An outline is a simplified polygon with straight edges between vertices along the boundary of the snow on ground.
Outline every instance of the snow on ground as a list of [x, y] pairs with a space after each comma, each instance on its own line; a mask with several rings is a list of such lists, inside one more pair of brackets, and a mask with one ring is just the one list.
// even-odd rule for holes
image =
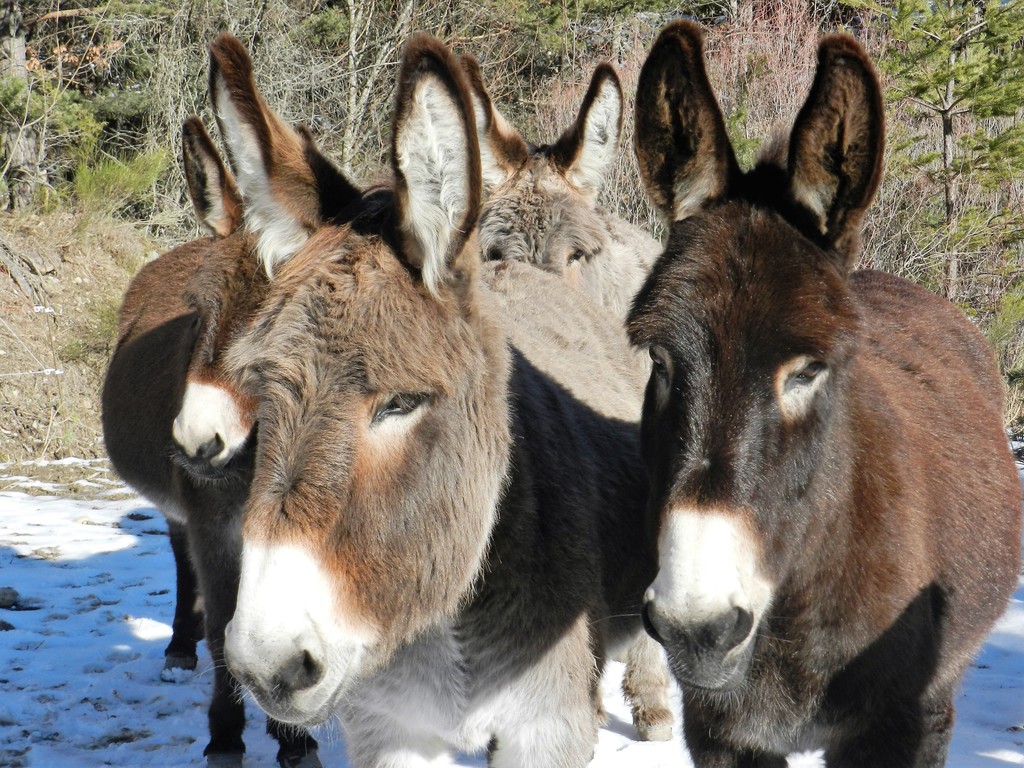
[[[174, 570], [164, 519], [153, 507], [108, 479], [105, 462], [76, 462], [77, 480], [48, 484], [40, 467], [0, 465], [0, 606], [7, 586], [18, 592], [15, 606], [0, 610], [0, 621], [14, 627], [0, 632], [0, 767], [204, 766], [202, 751], [207, 739], [206, 707], [212, 684], [209, 656], [202, 649], [198, 671], [175, 685], [159, 678], [174, 608]], [[958, 698], [959, 714], [948, 765], [963, 768], [1024, 765], [1024, 578], [1008, 610], [988, 640]], [[618, 692], [621, 665], [612, 664], [604, 681], [609, 723], [602, 731], [592, 768], [682, 768], [692, 765], [679, 742], [653, 744], [637, 743], [627, 709]], [[250, 703], [246, 736], [249, 766], [275, 766], [276, 745], [263, 732], [264, 716]], [[348, 766], [336, 726], [319, 732], [322, 760], [328, 768]], [[481, 756], [462, 756], [455, 764], [484, 768]], [[791, 765], [812, 766], [820, 763], [813, 755], [790, 759]]]

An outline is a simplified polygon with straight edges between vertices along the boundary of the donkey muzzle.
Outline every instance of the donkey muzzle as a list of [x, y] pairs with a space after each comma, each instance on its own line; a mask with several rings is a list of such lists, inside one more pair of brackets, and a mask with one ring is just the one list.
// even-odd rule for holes
[[645, 603], [642, 614], [645, 628], [652, 637], [666, 648], [670, 666], [674, 675], [682, 685], [714, 690], [727, 690], [737, 687], [742, 681], [750, 667], [754, 643], [749, 641], [754, 627], [754, 618], [751, 612], [742, 608], [734, 607], [714, 616], [687, 621], [660, 610], [655, 601]]

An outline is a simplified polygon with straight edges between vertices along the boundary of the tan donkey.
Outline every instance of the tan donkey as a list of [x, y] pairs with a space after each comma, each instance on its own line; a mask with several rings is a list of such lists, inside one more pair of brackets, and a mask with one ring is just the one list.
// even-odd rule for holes
[[[241, 766], [245, 748], [242, 737], [246, 717], [238, 690], [223, 661], [224, 628], [233, 613], [238, 584], [242, 511], [251, 479], [254, 453], [255, 400], [239, 391], [222, 372], [221, 350], [250, 320], [270, 285], [257, 257], [268, 252], [266, 230], [277, 232], [275, 220], [255, 216], [256, 208], [247, 205], [197, 117], [183, 127], [183, 153], [189, 189], [197, 215], [212, 236], [180, 246], [145, 266], [129, 285], [120, 313], [118, 341], [104, 382], [102, 418], [107, 451], [118, 474], [151, 501], [167, 516], [177, 568], [177, 604], [172, 637], [166, 652], [165, 668], [196, 668], [196, 642], [205, 636], [214, 663], [214, 690], [209, 711], [210, 740], [205, 751], [210, 766]], [[272, 175], [274, 184], [286, 190], [291, 213], [311, 231], [359, 196], [320, 154], [308, 134], [294, 131], [279, 121], [262, 125], [267, 143], [280, 153]], [[250, 101], [262, 102], [252, 78], [251, 60], [237, 40], [225, 34], [211, 45], [211, 73]], [[270, 720], [267, 729], [280, 743], [278, 759], [283, 768], [314, 768], [319, 765], [316, 741], [305, 732]], [[251, 197], [256, 194], [243, 166], [239, 187]], [[203, 616], [192, 610], [201, 596]], [[274, 192], [263, 196], [264, 206], [274, 200]]]
[[[566, 291], [560, 278], [519, 262], [482, 263], [475, 227], [481, 203], [480, 163], [470, 90], [460, 64], [442, 44], [422, 36], [408, 43], [399, 78], [392, 153], [393, 187], [369, 192], [342, 225], [315, 231], [291, 257], [273, 258], [271, 291], [250, 328], [225, 352], [240, 385], [258, 401], [259, 445], [243, 529], [242, 573], [236, 611], [226, 633], [228, 665], [270, 715], [306, 726], [339, 717], [354, 766], [423, 766], [450, 751], [487, 749], [492, 766], [584, 767], [594, 751], [600, 659], [637, 639], [642, 591], [654, 576], [654, 532], [645, 524], [646, 482], [639, 456], [638, 424], [643, 385], [619, 322], [582, 293]], [[280, 161], [258, 126], [269, 119], [265, 105], [214, 83], [219, 116], [236, 163], [248, 169], [248, 183], [238, 176], [247, 203], [262, 204], [245, 186], [283, 191], [268, 180]], [[288, 222], [289, 204], [270, 200], [266, 212], [286, 235], [302, 230]]]

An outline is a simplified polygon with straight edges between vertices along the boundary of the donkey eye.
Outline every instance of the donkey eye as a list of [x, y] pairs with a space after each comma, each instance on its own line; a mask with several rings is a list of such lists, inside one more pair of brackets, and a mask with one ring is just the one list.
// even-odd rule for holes
[[417, 409], [428, 399], [428, 395], [424, 393], [401, 393], [392, 397], [377, 409], [372, 418], [372, 424], [378, 424], [389, 418], [408, 415]]
[[584, 251], [580, 249], [575, 249], [570, 255], [567, 262], [569, 264], [579, 261], [584, 261], [587, 259], [587, 255]]
[[657, 347], [650, 347], [649, 352], [652, 363], [652, 368], [659, 377], [666, 378], [668, 375], [668, 366], [666, 357], [664, 351]]
[[793, 373], [790, 379], [791, 384], [799, 386], [810, 385], [820, 374], [826, 370], [826, 365], [820, 361], [810, 361], [801, 369]]
[[486, 261], [503, 261], [503, 255], [501, 249], [495, 246], [489, 247], [486, 252]]

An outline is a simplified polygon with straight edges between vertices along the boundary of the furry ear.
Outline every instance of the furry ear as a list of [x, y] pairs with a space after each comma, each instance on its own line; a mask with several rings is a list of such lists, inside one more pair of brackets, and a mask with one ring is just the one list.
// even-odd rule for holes
[[334, 211], [355, 200], [360, 194], [319, 152], [308, 133], [301, 135], [286, 124], [267, 105], [255, 85], [252, 62], [246, 50], [237, 39], [223, 32], [210, 46], [210, 94], [215, 113], [244, 202], [247, 229], [257, 235], [257, 256], [269, 275], [301, 247], [312, 232]]
[[573, 187], [592, 203], [596, 200], [608, 172], [615, 162], [622, 130], [624, 98], [621, 83], [613, 67], [607, 63], [602, 63], [596, 69], [574, 124], [564, 132], [551, 149], [551, 157]]
[[483, 183], [488, 190], [496, 189], [529, 160], [530, 153], [527, 143], [494, 106], [484, 84], [478, 60], [470, 54], [463, 54], [460, 59], [469, 83], [474, 111], [480, 153]]
[[446, 46], [431, 37], [421, 35], [412, 38], [406, 45], [398, 81], [392, 144], [392, 165], [395, 176], [399, 227], [403, 240], [403, 251], [410, 264], [420, 270], [427, 289], [436, 294], [438, 285], [452, 276], [454, 262], [462, 252], [475, 227], [481, 202], [481, 167], [472, 100], [462, 67]]
[[242, 201], [232, 176], [225, 166], [201, 120], [194, 116], [185, 121], [182, 128], [182, 154], [185, 173], [190, 196], [199, 221], [213, 236], [226, 237], [240, 225], [242, 217]]
[[707, 203], [724, 197], [739, 170], [733, 149], [728, 139], [724, 119], [713, 93], [705, 70], [702, 35], [699, 27], [690, 21], [679, 21], [664, 27], [641, 69], [636, 96], [636, 154], [641, 174], [651, 200], [669, 221], [677, 221], [692, 215]]
[[881, 179], [884, 149], [884, 113], [880, 86], [868, 57], [853, 38], [833, 34], [821, 40], [818, 52], [818, 66], [808, 99], [797, 116], [789, 143], [788, 171], [791, 197], [811, 212], [822, 234], [851, 262], [856, 254], [862, 217], [873, 198]]

